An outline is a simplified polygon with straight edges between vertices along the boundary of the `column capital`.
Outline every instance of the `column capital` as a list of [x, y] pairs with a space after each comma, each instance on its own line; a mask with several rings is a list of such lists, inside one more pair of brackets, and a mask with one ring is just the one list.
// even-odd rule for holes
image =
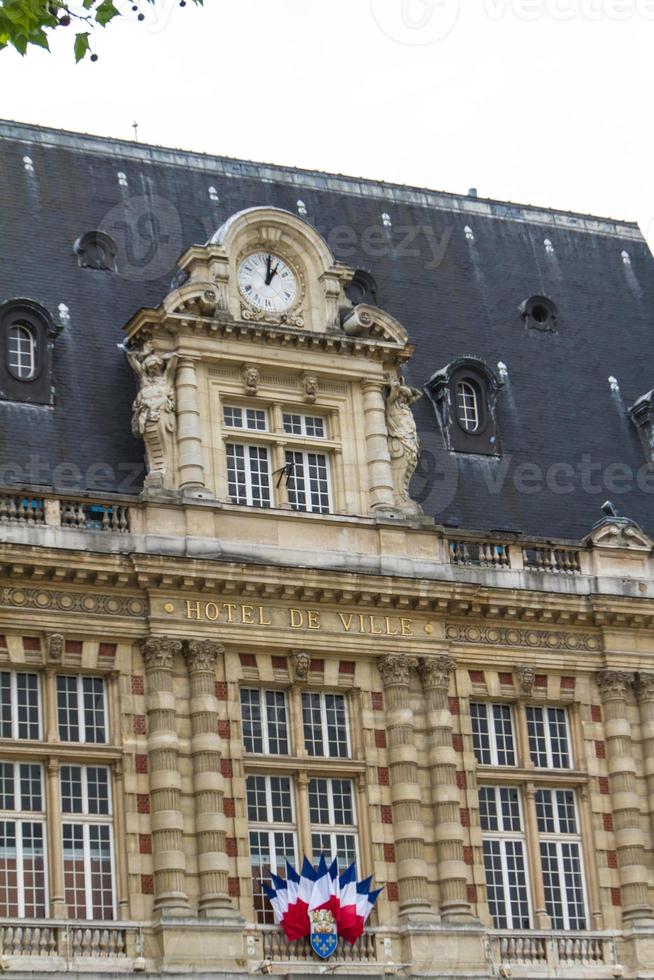
[[637, 673], [635, 688], [639, 701], [651, 700], [654, 699], [654, 673], [642, 672]]
[[634, 687], [634, 676], [631, 672], [614, 670], [604, 670], [595, 674], [595, 679], [600, 691], [601, 697], [603, 702], [614, 700], [626, 700], [630, 689]]
[[417, 666], [417, 662], [415, 658], [410, 658], [403, 654], [387, 655], [381, 658], [376, 662], [383, 681], [384, 687], [397, 686], [395, 685], [408, 686], [410, 682], [410, 671]]
[[58, 759], [54, 758], [49, 758], [47, 761], [47, 771], [50, 776], [58, 776], [60, 769], [60, 763]]
[[387, 385], [387, 382], [382, 379], [363, 378], [360, 383], [361, 387], [364, 392], [369, 391], [378, 391], [381, 393]]
[[182, 641], [173, 639], [166, 636], [151, 636], [141, 640], [141, 650], [145, 663], [146, 671], [161, 669], [172, 670], [174, 656], [182, 651]]
[[196, 640], [192, 639], [186, 641], [185, 646], [186, 659], [191, 672], [202, 672], [215, 673], [216, 664], [219, 657], [224, 653], [225, 649], [221, 643], [207, 639], [203, 640]]
[[421, 658], [419, 662], [418, 669], [425, 689], [435, 688], [445, 692], [449, 690], [449, 684], [450, 676], [456, 667], [456, 663], [455, 659], [446, 655], [430, 658]]

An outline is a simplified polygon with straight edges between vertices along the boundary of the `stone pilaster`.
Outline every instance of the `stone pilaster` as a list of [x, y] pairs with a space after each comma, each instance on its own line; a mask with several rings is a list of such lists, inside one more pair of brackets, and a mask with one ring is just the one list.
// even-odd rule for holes
[[372, 511], [393, 511], [395, 507], [394, 486], [388, 442], [388, 434], [384, 395], [384, 382], [365, 379], [362, 383], [364, 421], [367, 456], [370, 505]]
[[632, 674], [620, 671], [606, 670], [596, 675], [604, 707], [604, 721], [610, 790], [622, 899], [623, 922], [638, 925], [654, 925], [654, 916], [648, 893], [648, 874], [645, 861], [645, 846], [641, 827], [640, 798], [637, 791], [636, 770], [632, 747], [631, 728], [628, 716], [628, 697], [634, 679]]
[[173, 673], [174, 656], [181, 651], [182, 641], [161, 637], [150, 637], [142, 641], [142, 651], [145, 665], [152, 842], [154, 873], [154, 910], [163, 916], [186, 916], [191, 914], [185, 884], [186, 864], [183, 840], [183, 818], [181, 798], [181, 780], [178, 763], [179, 747], [176, 725], [176, 712]]
[[63, 864], [62, 830], [60, 820], [61, 810], [60, 777], [60, 764], [58, 759], [49, 758], [46, 768], [47, 817], [48, 839], [48, 859], [50, 902], [50, 917], [55, 918], [68, 918], [68, 912], [65, 895]]
[[177, 434], [179, 469], [179, 486], [183, 489], [203, 489], [205, 485], [203, 454], [198, 398], [196, 365], [194, 358], [184, 357], [179, 360], [176, 375], [177, 417]]
[[648, 808], [651, 824], [650, 833], [654, 842], [654, 673], [639, 673], [637, 678], [636, 691], [639, 704], [641, 727], [642, 751], [648, 798]]
[[452, 744], [452, 723], [448, 695], [450, 677], [457, 664], [448, 655], [422, 660], [419, 665], [425, 696], [427, 715], [427, 730], [439, 885], [441, 918], [445, 921], [470, 921], [473, 917], [467, 898], [467, 872], [464, 860], [464, 842], [460, 814], [460, 796], [456, 778], [456, 757]]
[[400, 915], [415, 920], [435, 921], [436, 917], [428, 899], [428, 877], [424, 851], [425, 828], [422, 818], [422, 802], [419, 782], [413, 713], [410, 702], [410, 669], [415, 663], [403, 655], [388, 655], [377, 661], [385, 691], [387, 736], [394, 832], [396, 849]]
[[185, 645], [190, 681], [191, 750], [193, 765], [193, 784], [199, 882], [198, 911], [201, 917], [233, 916], [237, 914], [228, 895], [228, 859], [226, 854], [223, 803], [223, 778], [221, 772], [221, 740], [218, 731], [218, 706], [215, 694], [216, 664], [224, 649], [221, 644], [208, 640], [189, 640]]

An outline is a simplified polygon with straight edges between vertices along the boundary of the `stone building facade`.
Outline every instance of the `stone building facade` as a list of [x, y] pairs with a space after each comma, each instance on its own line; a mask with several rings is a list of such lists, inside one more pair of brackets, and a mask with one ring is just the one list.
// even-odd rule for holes
[[[338, 975], [640, 977], [654, 971], [654, 570], [651, 531], [607, 505], [603, 518], [590, 507], [585, 536], [494, 529], [492, 514], [482, 531], [438, 519], [414, 494], [425, 438], [416, 403], [430, 399], [460, 427], [450, 453], [471, 434], [474, 456], [499, 455], [501, 375], [468, 354], [442, 374], [416, 363], [412, 327], [381, 306], [357, 268], [335, 259], [324, 234], [302, 215], [266, 204], [232, 211], [203, 245], [186, 244], [172, 285], [124, 317], [122, 348], [112, 347], [123, 379], [106, 382], [116, 403], [118, 444], [130, 439], [124, 404], [147, 471], [138, 492], [45, 484], [4, 475], [0, 492], [0, 947], [0, 967], [12, 973], [305, 974], [324, 971], [306, 941], [290, 944], [276, 925], [260, 884], [270, 871], [324, 852], [356, 865], [384, 888], [362, 939], [339, 947], [327, 967]], [[16, 436], [15, 413], [58, 412], [58, 395], [16, 396], [16, 384], [38, 380], [49, 359], [57, 383], [57, 351], [67, 324], [41, 321], [49, 308], [28, 280], [15, 305], [3, 294], [6, 367], [16, 383], [0, 400], [5, 434]], [[90, 252], [103, 281], [91, 295], [120, 298], [122, 282], [106, 264], [112, 248], [97, 233]], [[563, 315], [545, 296], [527, 310], [537, 324]], [[93, 426], [88, 417], [78, 430], [90, 461], [98, 462]], [[34, 166], [34, 133], [6, 131]], [[111, 359], [89, 366], [101, 402]], [[81, 154], [72, 137], [40, 135], [39, 153], [50, 142]], [[642, 486], [628, 505], [647, 515], [651, 500]], [[23, 446], [9, 439], [8, 460], [22, 461]], [[74, 451], [51, 446], [57, 462]], [[97, 414], [99, 446], [107, 423]]]

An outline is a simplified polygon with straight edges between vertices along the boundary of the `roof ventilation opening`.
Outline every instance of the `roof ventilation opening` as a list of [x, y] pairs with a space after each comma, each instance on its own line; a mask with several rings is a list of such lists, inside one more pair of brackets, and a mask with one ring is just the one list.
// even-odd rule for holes
[[475, 236], [470, 226], [466, 225], [464, 229], [464, 233], [467, 240], [474, 242], [475, 240]]
[[381, 216], [383, 226], [388, 228], [392, 227], [392, 221], [390, 215], [384, 211]]
[[28, 156], [24, 156], [22, 159], [24, 170], [27, 172], [34, 173], [34, 167], [32, 159]]
[[127, 187], [128, 183], [127, 177], [125, 173], [120, 170], [117, 174], [118, 182], [120, 186]]
[[68, 306], [62, 302], [58, 306], [59, 319], [62, 325], [67, 325], [70, 321], [70, 312]]
[[629, 252], [625, 250], [623, 250], [621, 254], [622, 260], [624, 264], [624, 265], [629, 266], [631, 265], [631, 258]]
[[543, 331], [556, 331], [557, 325], [558, 312], [554, 303], [548, 297], [536, 295], [531, 297], [523, 302], [519, 308], [519, 311], [527, 327]]
[[365, 270], [357, 269], [345, 290], [347, 297], [354, 306], [364, 303], [370, 305], [377, 306], [377, 284], [373, 276]]
[[609, 376], [608, 380], [610, 387], [613, 392], [619, 392], [620, 388], [618, 380], [613, 376]]
[[116, 272], [117, 268], [116, 260], [117, 250], [115, 243], [111, 237], [98, 230], [94, 230], [86, 233], [75, 241], [73, 251], [77, 254], [79, 266], [83, 268]]
[[546, 238], [543, 243], [547, 254], [552, 255], [554, 254], [554, 247], [550, 239]]
[[298, 213], [301, 217], [305, 217], [307, 214], [307, 209], [305, 203], [301, 200], [297, 200], [297, 209]]
[[208, 189], [208, 193], [209, 199], [213, 202], [218, 203], [220, 200], [219, 195], [216, 188], [212, 184]]

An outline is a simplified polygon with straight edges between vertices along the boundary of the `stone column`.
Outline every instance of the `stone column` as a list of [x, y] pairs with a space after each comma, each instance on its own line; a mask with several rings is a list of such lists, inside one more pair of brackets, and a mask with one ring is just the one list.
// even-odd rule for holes
[[648, 795], [648, 807], [651, 825], [650, 833], [654, 843], [654, 673], [638, 673], [636, 691], [638, 699], [640, 714], [643, 763]]
[[181, 795], [181, 780], [178, 763], [179, 745], [176, 727], [176, 710], [173, 671], [174, 656], [181, 651], [182, 642], [164, 637], [148, 637], [142, 643], [146, 680], [146, 698], [153, 862], [154, 868], [154, 910], [163, 916], [189, 916], [191, 912], [185, 884], [186, 862], [183, 838], [183, 817]]
[[641, 825], [640, 798], [637, 791], [636, 768], [632, 749], [631, 728], [628, 716], [628, 693], [633, 684], [633, 675], [623, 671], [606, 670], [596, 675], [604, 707], [604, 718], [610, 790], [622, 899], [622, 916], [625, 923], [654, 926], [654, 913], [649, 902], [648, 885], [648, 873], [645, 860], [645, 848]]
[[46, 766], [47, 780], [47, 825], [49, 886], [50, 896], [50, 915], [54, 918], [68, 918], [68, 911], [65, 899], [65, 894], [63, 870], [63, 858], [60, 787], [60, 762], [56, 759], [49, 759]]
[[182, 357], [178, 363], [176, 375], [177, 421], [177, 433], [179, 480], [179, 486], [183, 489], [201, 489], [205, 487], [204, 466], [198, 400], [196, 367], [194, 358]]
[[193, 784], [199, 880], [199, 913], [201, 917], [237, 916], [228, 894], [228, 861], [225, 844], [226, 837], [223, 808], [223, 778], [221, 772], [221, 741], [218, 732], [218, 705], [215, 695], [216, 665], [218, 659], [224, 652], [224, 646], [210, 640], [190, 640], [185, 644], [190, 680], [191, 753], [193, 764]]
[[129, 897], [127, 856], [127, 850], [124, 844], [126, 837], [126, 826], [124, 792], [124, 773], [122, 759], [114, 762], [113, 769], [114, 778], [113, 785], [113, 801], [115, 838], [119, 845], [115, 848], [116, 882], [116, 889], [118, 912], [118, 919], [122, 921], [129, 919]]
[[533, 905], [536, 929], [550, 929], [552, 924], [546, 908], [546, 900], [541, 858], [536, 801], [536, 785], [530, 781], [525, 787], [525, 815], [526, 845], [528, 865], [530, 871], [529, 880]]
[[414, 920], [435, 921], [436, 917], [428, 898], [428, 877], [424, 851], [425, 828], [422, 818], [422, 800], [419, 782], [413, 713], [410, 702], [410, 670], [414, 663], [404, 655], [388, 655], [377, 661], [385, 691], [387, 736], [394, 832], [396, 849], [400, 915]]
[[456, 780], [456, 757], [452, 744], [452, 724], [448, 696], [450, 676], [457, 664], [448, 655], [422, 660], [419, 667], [425, 693], [430, 767], [440, 899], [440, 911], [443, 921], [468, 921], [473, 918], [467, 898], [467, 872], [464, 860], [464, 842], [460, 814], [460, 795]]
[[388, 441], [384, 395], [384, 382], [365, 379], [362, 383], [364, 420], [369, 481], [370, 507], [371, 511], [393, 511], [395, 507], [394, 487]]

